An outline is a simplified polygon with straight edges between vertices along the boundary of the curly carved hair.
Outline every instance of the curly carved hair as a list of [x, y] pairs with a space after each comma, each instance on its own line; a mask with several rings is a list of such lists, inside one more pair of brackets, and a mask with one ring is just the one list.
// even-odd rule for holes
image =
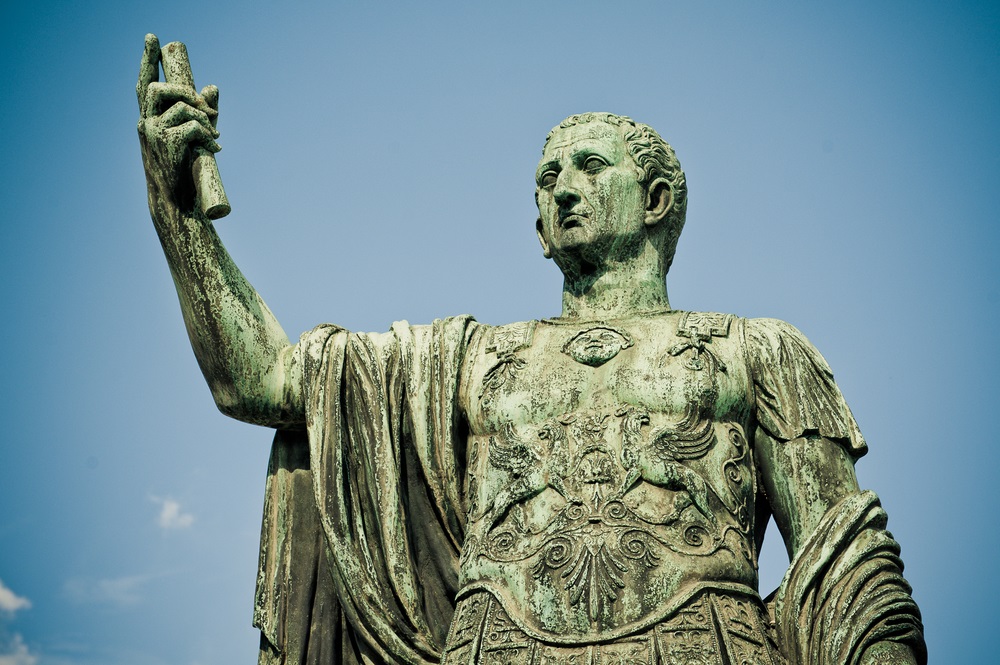
[[678, 239], [685, 222], [687, 199], [687, 191], [685, 175], [673, 149], [652, 127], [635, 121], [628, 117], [609, 113], [592, 113], [575, 114], [567, 118], [549, 132], [545, 143], [546, 147], [556, 131], [574, 126], [595, 122], [602, 122], [617, 127], [621, 132], [628, 152], [642, 173], [638, 183], [645, 187], [660, 177], [670, 183], [673, 190], [673, 201], [668, 223], [663, 251], [667, 269], [672, 262]]

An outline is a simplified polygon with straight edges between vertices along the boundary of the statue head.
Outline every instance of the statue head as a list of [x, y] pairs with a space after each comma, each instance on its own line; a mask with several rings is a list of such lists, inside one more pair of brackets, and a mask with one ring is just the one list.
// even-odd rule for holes
[[[556, 153], [565, 144], [579, 142], [584, 148], [575, 159], [582, 160], [573, 166], [572, 171], [595, 177], [606, 167], [609, 160], [600, 156], [591, 157], [586, 147], [590, 142], [619, 144], [610, 148], [613, 153], [619, 149], [632, 169], [643, 199], [644, 212], [623, 210], [615, 211], [618, 216], [642, 215], [645, 220], [645, 235], [659, 246], [665, 274], [671, 263], [679, 236], [685, 220], [687, 193], [684, 173], [672, 148], [648, 125], [638, 123], [627, 117], [608, 113], [583, 113], [566, 118], [548, 134], [537, 174], [536, 200], [542, 213], [541, 197], [548, 192], [555, 199], [563, 214], [570, 213], [574, 203], [571, 192], [577, 184], [581, 190], [589, 183], [582, 181], [572, 183], [559, 180], [563, 168]], [[623, 191], [622, 196], [608, 204], [627, 209], [629, 197]], [[539, 234], [547, 256], [551, 256], [543, 231], [540, 217]], [[563, 178], [570, 180], [569, 168]], [[589, 205], [585, 202], [580, 205], [587, 211]]]

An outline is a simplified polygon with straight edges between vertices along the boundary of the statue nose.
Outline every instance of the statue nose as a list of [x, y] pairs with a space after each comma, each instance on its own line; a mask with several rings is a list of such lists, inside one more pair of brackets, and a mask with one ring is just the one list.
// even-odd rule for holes
[[568, 207], [580, 201], [581, 197], [578, 191], [570, 180], [572, 177], [566, 169], [558, 177], [553, 193], [554, 200], [557, 205], [561, 207]]
[[580, 201], [580, 195], [573, 190], [566, 189], [555, 193], [554, 197], [556, 204], [560, 207], [570, 207]]

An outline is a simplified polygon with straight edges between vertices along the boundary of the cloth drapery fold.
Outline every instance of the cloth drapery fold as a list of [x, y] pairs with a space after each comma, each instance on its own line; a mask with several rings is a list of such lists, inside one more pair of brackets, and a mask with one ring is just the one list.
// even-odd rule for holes
[[439, 662], [454, 606], [460, 548], [464, 535], [464, 437], [458, 432], [457, 393], [462, 354], [475, 323], [465, 316], [416, 327], [397, 322], [387, 334], [354, 334], [333, 326], [321, 326], [302, 336], [297, 351], [302, 368], [308, 432], [280, 432], [275, 440], [267, 483], [255, 620], [262, 633], [261, 663], [312, 665], [333, 662], [382, 662], [427, 664]]
[[775, 618], [778, 642], [789, 662], [798, 665], [857, 665], [866, 648], [880, 641], [893, 641], [910, 645], [920, 663], [927, 663], [919, 610], [910, 595], [912, 589], [903, 577], [899, 546], [886, 529], [887, 516], [874, 492], [864, 491], [849, 497], [830, 509], [796, 555], [775, 595], [771, 609]]

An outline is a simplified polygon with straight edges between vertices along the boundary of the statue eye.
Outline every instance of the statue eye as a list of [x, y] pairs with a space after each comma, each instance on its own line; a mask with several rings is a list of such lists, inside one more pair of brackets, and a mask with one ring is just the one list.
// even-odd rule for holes
[[584, 161], [583, 170], [588, 173], [597, 173], [604, 169], [608, 165], [605, 161], [599, 157], [595, 156], [590, 156]]
[[539, 179], [539, 183], [540, 187], [547, 189], [552, 187], [555, 185], [557, 178], [557, 172], [550, 170], [542, 174]]

